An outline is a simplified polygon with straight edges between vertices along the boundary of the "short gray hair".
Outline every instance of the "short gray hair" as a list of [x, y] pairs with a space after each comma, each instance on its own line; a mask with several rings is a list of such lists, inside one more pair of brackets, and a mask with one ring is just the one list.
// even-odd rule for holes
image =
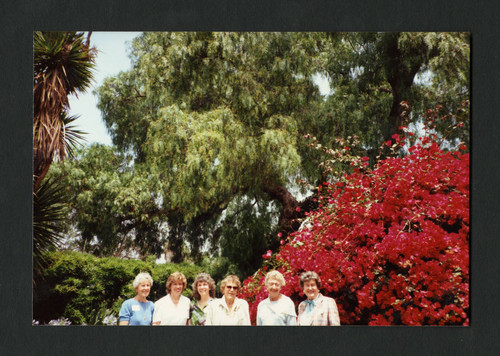
[[153, 284], [153, 280], [149, 273], [145, 272], [140, 272], [135, 278], [133, 282], [133, 285], [134, 289], [138, 287], [139, 285], [145, 281], [149, 282], [151, 285], [152, 286]]
[[268, 272], [265, 277], [265, 283], [266, 287], [268, 283], [271, 279], [277, 280], [280, 284], [282, 286], [286, 285], [285, 284], [285, 280], [283, 276], [280, 272], [276, 270], [271, 270], [273, 271]]

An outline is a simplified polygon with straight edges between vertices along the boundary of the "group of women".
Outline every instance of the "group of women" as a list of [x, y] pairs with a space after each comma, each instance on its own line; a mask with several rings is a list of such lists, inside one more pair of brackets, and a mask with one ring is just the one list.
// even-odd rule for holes
[[[251, 325], [249, 313], [249, 305], [245, 300], [237, 297], [241, 284], [239, 278], [234, 275], [229, 275], [221, 282], [220, 289], [223, 297], [215, 299], [216, 284], [209, 274], [203, 273], [198, 274], [193, 283], [193, 301], [181, 294], [187, 286], [187, 279], [181, 272], [175, 272], [168, 277], [166, 284], [167, 295], [161, 298], [155, 303], [147, 300], [153, 283], [151, 276], [147, 273], [139, 273], [133, 283], [137, 295], [123, 303], [119, 315], [119, 325]], [[318, 275], [311, 271], [302, 273], [299, 283], [307, 299], [299, 304], [297, 314], [293, 301], [281, 293], [281, 288], [286, 284], [283, 275], [277, 270], [266, 273], [265, 284], [269, 296], [258, 304], [256, 325], [312, 325], [317, 326], [340, 325], [339, 313], [334, 299], [320, 294], [321, 281]]]

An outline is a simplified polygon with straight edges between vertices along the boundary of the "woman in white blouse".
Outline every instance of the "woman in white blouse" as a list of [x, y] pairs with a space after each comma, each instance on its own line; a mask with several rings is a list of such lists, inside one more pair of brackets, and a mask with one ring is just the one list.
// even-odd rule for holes
[[283, 276], [279, 271], [274, 270], [267, 273], [265, 279], [265, 286], [269, 294], [269, 297], [260, 302], [257, 309], [257, 325], [267, 325], [290, 326], [296, 325], [296, 317], [295, 306], [292, 300], [288, 297], [280, 293], [281, 289], [285, 284], [285, 280]]
[[249, 314], [249, 306], [245, 299], [241, 299], [236, 297], [239, 291], [241, 284], [239, 278], [234, 275], [228, 275], [221, 283], [221, 292], [224, 294], [222, 298], [212, 301], [206, 308], [206, 325], [251, 325]]
[[153, 325], [187, 325], [189, 317], [190, 305], [190, 299], [181, 294], [187, 285], [186, 277], [180, 272], [174, 272], [168, 277], [166, 284], [166, 289], [167, 295], [155, 302], [153, 318]]

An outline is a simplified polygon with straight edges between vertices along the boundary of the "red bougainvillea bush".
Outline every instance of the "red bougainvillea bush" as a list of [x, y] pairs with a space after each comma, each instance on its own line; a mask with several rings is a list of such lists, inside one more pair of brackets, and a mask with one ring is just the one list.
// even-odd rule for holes
[[[291, 297], [296, 304], [305, 298], [299, 286], [299, 275], [304, 271], [312, 270], [318, 273], [322, 282], [321, 293], [336, 299], [342, 324], [383, 325], [469, 325], [469, 156], [464, 145], [460, 145], [458, 150], [446, 153], [427, 137], [410, 147], [406, 156], [386, 158], [378, 163], [372, 171], [362, 167], [336, 183], [324, 183], [319, 189], [319, 209], [308, 214], [307, 223], [303, 229], [289, 236], [276, 254], [266, 253], [264, 266], [251, 277], [246, 279], [240, 296], [249, 301], [252, 321], [256, 318], [257, 304], [268, 296], [264, 286], [264, 276], [268, 269], [275, 268], [282, 272], [287, 282], [281, 292]], [[402, 143], [399, 135], [393, 135], [394, 143]], [[359, 160], [366, 163], [367, 157]]]

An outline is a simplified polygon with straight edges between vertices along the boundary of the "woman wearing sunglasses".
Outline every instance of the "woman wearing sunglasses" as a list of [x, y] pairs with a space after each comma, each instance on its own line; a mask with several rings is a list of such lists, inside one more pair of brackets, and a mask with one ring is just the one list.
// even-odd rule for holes
[[205, 325], [251, 325], [249, 314], [249, 306], [246, 301], [237, 297], [241, 283], [238, 277], [234, 275], [228, 275], [221, 283], [222, 298], [214, 300], [207, 306], [206, 313], [206, 321]]

